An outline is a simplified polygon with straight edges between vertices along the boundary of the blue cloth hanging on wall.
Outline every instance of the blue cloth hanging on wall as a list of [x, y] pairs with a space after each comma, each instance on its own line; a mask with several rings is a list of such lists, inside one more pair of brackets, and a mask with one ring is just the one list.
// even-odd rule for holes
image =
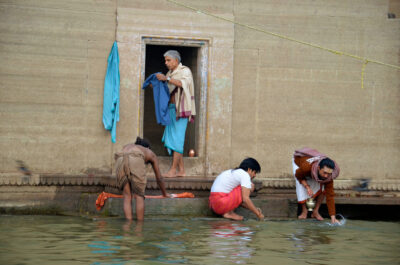
[[165, 126], [169, 124], [170, 122], [170, 114], [168, 108], [170, 98], [168, 86], [167, 86], [166, 82], [160, 81], [156, 78], [157, 73], [150, 75], [145, 81], [142, 87], [143, 90], [151, 84], [153, 88], [153, 96], [154, 100], [156, 117], [157, 123]]
[[119, 58], [117, 42], [115, 41], [112, 48], [108, 58], [108, 63], [107, 70], [105, 78], [104, 87], [103, 110], [103, 124], [106, 130], [111, 130], [111, 139], [114, 144], [116, 141], [116, 126], [119, 119], [119, 111], [120, 83], [119, 62]]

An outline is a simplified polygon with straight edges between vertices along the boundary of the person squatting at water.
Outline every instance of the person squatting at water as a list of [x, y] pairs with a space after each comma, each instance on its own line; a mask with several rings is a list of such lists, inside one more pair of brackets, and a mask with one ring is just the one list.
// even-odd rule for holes
[[261, 172], [261, 168], [258, 162], [253, 158], [246, 158], [241, 163], [238, 168], [227, 170], [223, 172], [214, 180], [209, 198], [209, 206], [215, 213], [223, 216], [224, 218], [236, 220], [243, 220], [243, 216], [238, 215], [233, 211], [241, 205], [256, 214], [256, 215], [260, 220], [264, 219], [264, 216], [259, 208], [256, 208], [250, 198], [250, 194], [254, 189], [254, 185], [251, 180], [255, 178], [257, 173]]
[[138, 222], [144, 220], [144, 197], [147, 180], [145, 176], [146, 172], [146, 164], [150, 162], [153, 168], [158, 186], [159, 186], [164, 197], [170, 197], [166, 192], [163, 180], [160, 173], [157, 156], [150, 149], [150, 144], [145, 140], [137, 137], [136, 142], [124, 146], [121, 151], [115, 154], [116, 165], [115, 163], [117, 187], [123, 191], [123, 208], [126, 219], [132, 220], [132, 194], [136, 201], [136, 214]]
[[166, 81], [169, 89], [170, 97], [169, 108], [170, 120], [169, 124], [165, 127], [164, 134], [162, 140], [169, 153], [173, 152], [173, 159], [171, 167], [167, 173], [162, 175], [165, 177], [180, 177], [185, 176], [185, 173], [183, 161], [183, 156], [185, 136], [188, 121], [193, 122], [196, 114], [194, 95], [194, 84], [191, 70], [187, 67], [182, 65], [179, 52], [173, 50], [169, 50], [164, 54], [165, 64], [169, 70], [166, 75], [160, 73], [156, 74], [156, 78], [161, 81]]
[[306, 200], [309, 198], [317, 198], [317, 200], [311, 216], [316, 219], [322, 221], [323, 219], [319, 213], [319, 209], [326, 193], [326, 202], [329, 214], [332, 224], [337, 223], [341, 223], [335, 218], [336, 214], [334, 196], [334, 185], [333, 180], [339, 177], [340, 169], [336, 162], [316, 150], [309, 148], [304, 148], [295, 151], [292, 162], [294, 175], [296, 183], [296, 191], [298, 202], [302, 206], [302, 211], [298, 218], [301, 219], [306, 219], [307, 215]]

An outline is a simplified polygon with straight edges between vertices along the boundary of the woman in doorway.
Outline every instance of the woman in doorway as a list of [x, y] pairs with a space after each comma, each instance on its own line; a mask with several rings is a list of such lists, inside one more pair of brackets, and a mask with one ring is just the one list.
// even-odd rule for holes
[[162, 140], [169, 153], [173, 155], [173, 159], [171, 167], [167, 173], [163, 174], [163, 177], [168, 177], [168, 178], [185, 176], [185, 173], [183, 161], [183, 155], [185, 136], [188, 121], [193, 122], [196, 114], [195, 108], [194, 89], [194, 84], [191, 70], [187, 67], [182, 65], [180, 54], [175, 50], [169, 50], [164, 54], [165, 64], [169, 70], [166, 75], [160, 74], [155, 75], [159, 81], [166, 81], [170, 92], [169, 112], [170, 116], [170, 123], [165, 128]]

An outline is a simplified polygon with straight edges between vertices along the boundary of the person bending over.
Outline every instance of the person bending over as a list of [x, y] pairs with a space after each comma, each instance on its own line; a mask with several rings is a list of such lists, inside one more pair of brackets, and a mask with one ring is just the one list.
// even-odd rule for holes
[[116, 179], [118, 188], [123, 191], [123, 208], [126, 219], [132, 220], [132, 194], [136, 201], [136, 214], [138, 222], [144, 220], [144, 202], [145, 190], [147, 181], [146, 176], [146, 164], [150, 163], [153, 168], [158, 186], [159, 186], [164, 197], [170, 197], [166, 192], [163, 180], [160, 173], [157, 156], [151, 151], [149, 142], [137, 136], [136, 142], [124, 146], [121, 151], [115, 154]]
[[302, 211], [298, 218], [303, 219], [307, 219], [307, 209], [305, 203], [308, 198], [316, 198], [316, 203], [311, 216], [316, 219], [322, 221], [323, 217], [319, 214], [319, 209], [326, 193], [326, 202], [330, 218], [331, 218], [331, 223], [340, 223], [336, 218], [336, 214], [334, 196], [334, 184], [333, 180], [339, 176], [340, 169], [336, 162], [332, 160], [325, 155], [316, 150], [309, 148], [303, 148], [295, 151], [292, 162], [294, 175], [296, 183], [296, 191], [298, 202], [302, 206]]
[[241, 205], [254, 213], [260, 220], [264, 219], [264, 216], [259, 208], [256, 208], [250, 198], [250, 194], [254, 189], [254, 185], [251, 180], [255, 178], [257, 173], [261, 172], [261, 168], [258, 162], [253, 158], [245, 158], [237, 168], [224, 171], [214, 180], [209, 198], [209, 205], [213, 212], [224, 217], [224, 218], [236, 220], [243, 220], [243, 216], [238, 215], [233, 211]]

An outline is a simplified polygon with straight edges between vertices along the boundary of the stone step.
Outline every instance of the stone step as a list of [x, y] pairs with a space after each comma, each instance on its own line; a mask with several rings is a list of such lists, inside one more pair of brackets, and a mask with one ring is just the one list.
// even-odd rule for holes
[[[111, 198], [106, 201], [105, 205], [101, 211], [96, 210], [95, 203], [98, 195], [104, 191], [104, 186], [61, 186], [50, 185], [46, 186], [0, 186], [0, 213], [5, 214], [51, 214], [92, 216], [115, 216], [123, 218], [122, 198]], [[379, 216], [379, 218], [388, 217], [400, 218], [400, 196], [385, 197], [381, 194], [378, 198], [377, 194], [369, 196], [363, 195], [359, 192], [357, 197], [335, 196], [337, 212], [353, 218], [361, 217], [366, 218]], [[188, 217], [216, 217], [208, 208], [208, 192], [203, 191], [203, 195], [192, 198], [145, 199], [146, 216], [158, 216], [162, 215]], [[261, 208], [266, 218], [279, 219], [296, 218], [298, 209], [294, 190], [275, 190], [267, 194], [263, 193], [254, 193], [251, 198], [256, 206]], [[239, 208], [236, 212], [249, 218], [256, 217], [246, 209]], [[324, 204], [321, 208], [321, 213], [327, 215], [326, 208]], [[160, 194], [159, 190], [152, 190], [152, 194]], [[133, 210], [135, 206], [133, 202]]]

